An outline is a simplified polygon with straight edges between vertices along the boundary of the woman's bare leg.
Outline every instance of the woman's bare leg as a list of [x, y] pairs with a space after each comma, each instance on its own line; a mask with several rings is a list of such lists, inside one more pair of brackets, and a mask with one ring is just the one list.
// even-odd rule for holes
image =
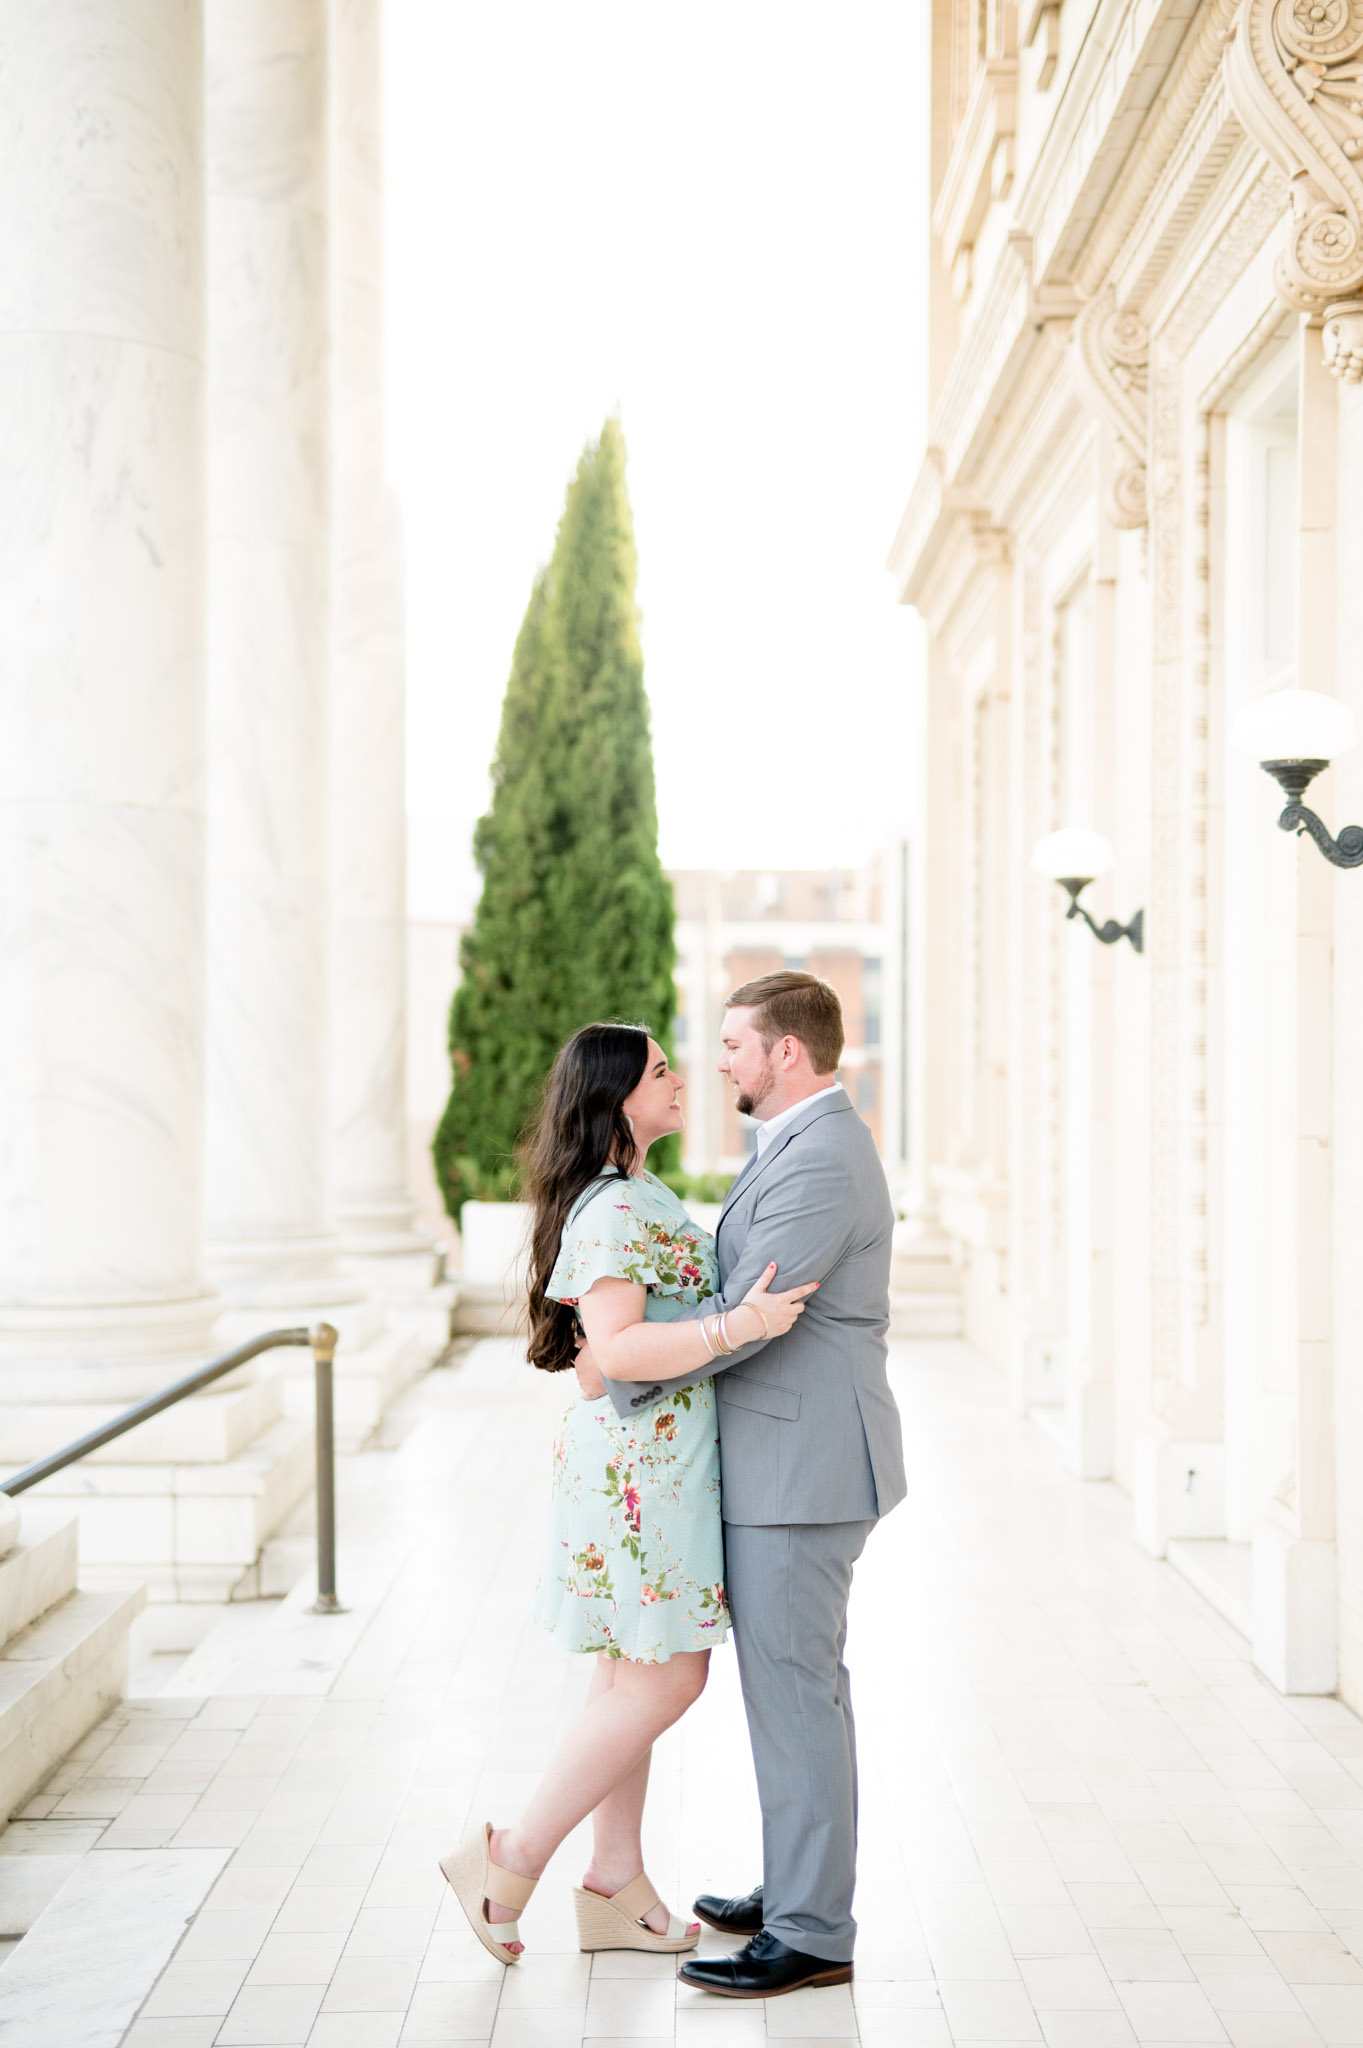
[[[651, 1748], [628, 1775], [593, 1810], [593, 1856], [583, 1878], [584, 1887], [609, 1898], [644, 1869], [641, 1830], [652, 1755]], [[615, 1663], [599, 1659], [589, 1699], [611, 1686]], [[645, 1916], [645, 1922], [660, 1934], [667, 1931], [668, 1911], [662, 1904]]]
[[[651, 1744], [688, 1709], [704, 1688], [709, 1651], [678, 1653], [664, 1663], [650, 1665], [614, 1659], [607, 1678], [596, 1672], [586, 1706], [564, 1737], [519, 1824], [493, 1832], [491, 1857], [500, 1867], [537, 1879], [562, 1841], [584, 1819], [619, 1792], [625, 1795], [618, 1807], [608, 1807], [606, 1823], [618, 1854], [625, 1848], [635, 1856]], [[515, 1914], [489, 1903], [486, 1913], [493, 1924], [516, 1918]], [[638, 1874], [642, 1853], [614, 1888]], [[606, 1877], [612, 1873], [599, 1871], [594, 1857], [592, 1874]]]

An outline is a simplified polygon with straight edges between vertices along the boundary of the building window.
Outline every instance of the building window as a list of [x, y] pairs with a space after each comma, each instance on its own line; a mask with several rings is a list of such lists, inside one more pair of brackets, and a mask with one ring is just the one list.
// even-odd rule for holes
[[805, 971], [805, 959], [800, 956], [787, 956], [783, 962], [784, 968], [789, 971]]
[[1292, 664], [1296, 652], [1298, 555], [1297, 452], [1295, 441], [1286, 439], [1287, 427], [1280, 427], [1281, 439], [1263, 437], [1263, 573], [1262, 580], [1264, 668], [1270, 677]]
[[866, 957], [862, 964], [864, 1027], [863, 1043], [868, 1048], [878, 1047], [881, 1043], [882, 966], [880, 958]]
[[862, 1070], [856, 1077], [856, 1107], [861, 1111], [870, 1112], [876, 1110], [878, 1098], [878, 1074], [873, 1070]]

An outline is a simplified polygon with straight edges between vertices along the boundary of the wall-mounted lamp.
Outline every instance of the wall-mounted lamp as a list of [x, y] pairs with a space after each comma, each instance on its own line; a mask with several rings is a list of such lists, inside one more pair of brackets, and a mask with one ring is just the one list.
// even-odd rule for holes
[[1281, 787], [1288, 800], [1277, 821], [1281, 830], [1309, 834], [1329, 862], [1344, 869], [1363, 865], [1363, 826], [1347, 826], [1334, 838], [1319, 816], [1300, 801], [1313, 778], [1328, 767], [1333, 758], [1359, 743], [1353, 712], [1338, 700], [1311, 690], [1281, 687], [1240, 711], [1234, 722], [1233, 737]]
[[1079, 900], [1080, 894], [1095, 878], [1113, 868], [1115, 856], [1111, 843], [1095, 832], [1068, 827], [1040, 839], [1033, 850], [1032, 868], [1058, 882], [1071, 898], [1066, 919], [1082, 918], [1102, 945], [1110, 945], [1125, 936], [1138, 954], [1143, 952], [1143, 910], [1138, 910], [1126, 926], [1110, 918], [1100, 927]]

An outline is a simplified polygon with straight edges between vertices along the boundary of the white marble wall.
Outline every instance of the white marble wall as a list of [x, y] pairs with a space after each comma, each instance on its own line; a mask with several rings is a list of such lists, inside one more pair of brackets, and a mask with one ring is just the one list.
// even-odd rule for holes
[[328, 803], [329, 465], [328, 48], [326, 0], [207, 0], [206, 65], [209, 286], [209, 917], [208, 1222], [212, 1268], [237, 1303], [332, 1298], [338, 1240], [330, 1222], [330, 1107]]
[[406, 1188], [404, 664], [401, 538], [396, 500], [387, 474], [383, 390], [382, 112], [381, 0], [331, 0], [333, 405], [334, 428], [332, 646], [334, 1161], [336, 1211], [350, 1249], [364, 1253], [411, 1252], [424, 1242], [411, 1230], [415, 1204]]
[[0, 768], [0, 1089], [6, 1106], [0, 1149], [0, 1358], [177, 1352], [205, 1341], [213, 1308], [201, 1272], [201, 1109], [203, 1070], [203, 195], [200, 8], [191, 0], [0, 0], [7, 138], [0, 200]]

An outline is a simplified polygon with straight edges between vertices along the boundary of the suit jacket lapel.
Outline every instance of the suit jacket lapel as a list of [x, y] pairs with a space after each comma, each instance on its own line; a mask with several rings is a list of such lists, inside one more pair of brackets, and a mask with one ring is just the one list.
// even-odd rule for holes
[[715, 1231], [722, 1227], [731, 1206], [740, 1193], [746, 1193], [792, 1140], [823, 1114], [839, 1112], [850, 1107], [850, 1099], [843, 1093], [821, 1097], [813, 1103], [809, 1115], [796, 1118], [777, 1135], [760, 1156], [755, 1155], [745, 1165], [729, 1191]]
[[759, 1155], [755, 1152], [748, 1157], [726, 1194], [719, 1221], [721, 1225], [725, 1215], [741, 1189], [747, 1182], [749, 1177], [758, 1163]]

